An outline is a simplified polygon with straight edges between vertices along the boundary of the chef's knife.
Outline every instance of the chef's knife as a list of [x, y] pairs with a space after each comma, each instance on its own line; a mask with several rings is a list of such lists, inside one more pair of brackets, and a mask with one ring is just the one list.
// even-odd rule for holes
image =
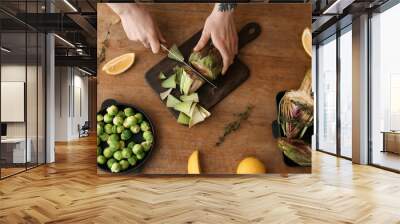
[[[180, 62], [191, 69], [195, 74], [203, 80], [207, 82], [209, 84], [215, 88], [217, 88], [217, 86], [205, 77], [190, 65], [183, 60], [182, 61], [178, 61]], [[174, 56], [175, 58], [179, 58], [174, 52], [170, 51], [167, 47], [162, 44], [161, 43], [161, 48], [166, 51], [170, 54]]]

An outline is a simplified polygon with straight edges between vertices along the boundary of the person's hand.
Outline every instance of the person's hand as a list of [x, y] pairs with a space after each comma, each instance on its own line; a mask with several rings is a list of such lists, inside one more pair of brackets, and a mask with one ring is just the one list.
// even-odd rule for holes
[[228, 68], [233, 62], [235, 56], [238, 52], [238, 37], [233, 17], [233, 11], [219, 11], [217, 4], [216, 4], [213, 11], [206, 20], [201, 37], [194, 49], [194, 51], [200, 51], [208, 42], [211, 37], [213, 45], [218, 49], [221, 54], [223, 61], [223, 65], [222, 74], [225, 74]]
[[160, 31], [158, 27], [151, 16], [143, 7], [136, 5], [132, 4], [128, 4], [108, 3], [108, 4], [120, 17], [122, 25], [128, 38], [133, 41], [139, 41], [147, 48], [151, 48], [153, 53], [158, 53], [160, 49], [160, 43], [164, 43], [166, 42]]

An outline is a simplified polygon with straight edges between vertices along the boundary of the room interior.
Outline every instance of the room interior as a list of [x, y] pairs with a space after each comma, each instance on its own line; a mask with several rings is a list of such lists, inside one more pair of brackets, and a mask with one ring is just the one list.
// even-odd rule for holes
[[[347, 159], [358, 163], [359, 158], [351, 158], [355, 156], [359, 157], [357, 147], [352, 147], [354, 129], [351, 124], [360, 113], [352, 111], [353, 107], [361, 104], [362, 100], [357, 99], [361, 102], [351, 102], [356, 99], [354, 90], [358, 87], [365, 88], [365, 100], [361, 106], [364, 107], [366, 123], [365, 141], [370, 143], [366, 147], [367, 155], [363, 163], [398, 172], [400, 163], [399, 148], [399, 104], [395, 96], [399, 94], [399, 68], [394, 55], [399, 51], [399, 46], [396, 40], [400, 35], [397, 30], [392, 28], [399, 19], [400, 6], [390, 1], [365, 2], [361, 1], [334, 1], [323, 11], [322, 16], [314, 16], [313, 30], [314, 60], [314, 73], [316, 82], [317, 116], [316, 149], [331, 154]], [[353, 74], [358, 73], [357, 63], [361, 63], [365, 68], [365, 81], [360, 87], [358, 82], [363, 82], [363, 78], [357, 77]], [[343, 11], [338, 18], [330, 15], [332, 9]], [[363, 58], [361, 62], [356, 58], [359, 53]]]
[[[400, 203], [392, 198], [399, 197], [400, 149], [400, 102], [396, 97], [400, 92], [400, 67], [397, 56], [400, 49], [400, 32], [395, 28], [400, 18], [400, 3], [395, 0], [313, 0], [295, 1], [312, 4], [313, 62], [313, 87], [316, 119], [313, 140], [313, 166], [311, 175], [282, 175], [262, 177], [224, 178], [156, 178], [98, 177], [95, 173], [95, 132], [97, 84], [96, 41], [96, 4], [96, 0], [80, 1], [73, 0], [49, 1], [2, 0], [0, 4], [0, 42], [1, 50], [0, 63], [1, 91], [0, 198], [6, 202], [0, 206], [0, 216], [10, 223], [20, 221], [26, 216], [38, 222], [63, 221], [79, 222], [88, 219], [107, 222], [132, 220], [144, 223], [169, 221], [173, 223], [197, 221], [205, 222], [214, 219], [222, 223], [270, 222], [280, 220], [282, 224], [287, 222], [362, 223], [397, 223], [400, 219], [398, 212]], [[87, 121], [89, 137], [80, 137], [81, 131]], [[135, 210], [135, 214], [121, 212], [121, 207]], [[43, 192], [49, 192], [47, 199], [42, 197]], [[25, 199], [38, 197], [38, 201]], [[49, 208], [46, 212], [37, 207]], [[138, 204], [147, 209], [137, 209]]]

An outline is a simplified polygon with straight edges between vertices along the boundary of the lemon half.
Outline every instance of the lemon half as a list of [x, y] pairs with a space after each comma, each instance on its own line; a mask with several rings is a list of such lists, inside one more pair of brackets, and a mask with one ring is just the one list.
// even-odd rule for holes
[[135, 54], [133, 53], [129, 53], [122, 55], [111, 60], [104, 65], [102, 69], [104, 72], [110, 75], [116, 75], [121, 74], [128, 70], [133, 64], [135, 60]]
[[305, 28], [302, 34], [302, 44], [304, 49], [309, 56], [312, 57], [312, 36], [311, 32], [309, 28]]
[[264, 164], [258, 159], [254, 157], [246, 157], [240, 162], [237, 168], [237, 174], [262, 174], [266, 173], [266, 169]]

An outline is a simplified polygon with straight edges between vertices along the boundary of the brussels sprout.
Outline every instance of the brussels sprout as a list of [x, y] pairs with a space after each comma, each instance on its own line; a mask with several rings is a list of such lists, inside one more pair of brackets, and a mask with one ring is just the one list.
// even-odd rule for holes
[[99, 122], [103, 121], [104, 117], [102, 114], [97, 114], [97, 122]]
[[144, 151], [148, 151], [151, 147], [152, 146], [152, 142], [146, 141], [144, 142], [141, 143], [141, 144], [144, 150]]
[[123, 123], [123, 127], [125, 128], [129, 128], [130, 127], [126, 118]]
[[138, 160], [142, 160], [144, 158], [145, 154], [146, 153], [142, 152], [138, 154], [136, 154], [136, 156]]
[[112, 133], [115, 134], [117, 133], [117, 127], [118, 126], [114, 125], [112, 127]]
[[115, 151], [113, 155], [114, 159], [115, 159], [119, 161], [122, 159], [122, 155], [121, 151], [116, 151], [116, 153]]
[[120, 149], [118, 148], [120, 147], [115, 148], [111, 147], [107, 147], [111, 150], [112, 154]]
[[132, 108], [128, 107], [124, 109], [124, 113], [126, 117], [129, 117], [134, 115], [134, 110]]
[[117, 127], [117, 129], [116, 133], [121, 134], [124, 129], [125, 129], [124, 126], [120, 125], [115, 127]]
[[111, 123], [113, 120], [113, 116], [109, 114], [105, 114], [107, 115], [104, 115], [104, 122], [107, 123]]
[[136, 162], [136, 158], [134, 155], [129, 158], [128, 159], [129, 164], [132, 166], [134, 166], [135, 165], [137, 161]]
[[150, 130], [150, 126], [148, 122], [144, 121], [140, 124], [140, 127], [142, 131], [146, 131]]
[[118, 114], [118, 110], [117, 106], [113, 105], [111, 106], [106, 109], [107, 113], [113, 116], [116, 116]]
[[103, 150], [103, 154], [105, 157], [106, 158], [111, 158], [113, 154], [112, 149], [111, 151], [110, 147], [108, 147]]
[[101, 141], [106, 142], [108, 140], [109, 136], [108, 134], [104, 133], [99, 136], [99, 137]]
[[122, 157], [127, 159], [131, 157], [132, 155], [132, 151], [131, 150], [127, 148], [123, 148], [122, 153]]
[[115, 116], [117, 117], [114, 117], [113, 122], [113, 124], [119, 126], [117, 125], [121, 125], [125, 122], [124, 121], [123, 117], [119, 116]]
[[101, 141], [98, 135], [96, 139], [97, 146], [100, 145]]
[[100, 164], [105, 164], [106, 163], [106, 159], [103, 155], [99, 155], [98, 157], [97, 155], [97, 163]]
[[139, 133], [141, 129], [139, 125], [136, 124], [136, 125], [131, 126], [130, 128], [131, 132], [135, 134]]
[[123, 161], [122, 159], [119, 163], [121, 167], [121, 170], [124, 170], [128, 168], [129, 166], [129, 162], [128, 161], [123, 159]]
[[110, 170], [112, 166], [112, 165], [117, 162], [115, 159], [112, 158], [108, 160], [107, 162], [107, 166]]
[[112, 131], [113, 125], [111, 124], [106, 124], [104, 127], [104, 129], [105, 133], [110, 134], [114, 133]]
[[127, 148], [132, 149], [133, 147], [136, 143], [133, 141], [131, 141], [127, 146]]
[[107, 142], [109, 146], [109, 147], [113, 149], [113, 150], [117, 150], [120, 149], [120, 142], [118, 141], [109, 141]]
[[125, 115], [124, 111], [119, 111], [117, 115], [115, 116], [119, 116], [123, 118], [124, 120], [126, 116]]
[[119, 141], [120, 139], [118, 134], [111, 134], [109, 138], [110, 141]]
[[99, 124], [97, 124], [97, 136], [101, 136], [99, 135], [103, 134], [104, 131], [103, 126], [102, 126]]
[[121, 149], [125, 148], [125, 144], [126, 146], [125, 141], [121, 140], [119, 143], [121, 144], [119, 144], [120, 148]]
[[146, 141], [151, 142], [153, 142], [153, 134], [149, 131], [144, 131], [143, 133], [143, 137]]
[[138, 144], [135, 144], [132, 149], [132, 152], [136, 155], [137, 155], [143, 152], [143, 148], [142, 145]]
[[133, 116], [136, 118], [138, 124], [139, 123], [140, 124], [143, 120], [143, 115], [141, 113], [137, 113]]
[[112, 170], [110, 171], [116, 173], [121, 171], [121, 166], [118, 162], [114, 162], [116, 163], [113, 163], [110, 170]]
[[127, 127], [132, 127], [130, 126], [136, 125], [137, 121], [135, 117], [133, 116], [129, 116], [131, 117], [127, 117], [124, 122], [126, 122]]
[[121, 134], [121, 139], [123, 140], [127, 140], [132, 137], [132, 132], [129, 130], [128, 129], [124, 130]]
[[96, 155], [98, 156], [102, 154], [102, 152], [101, 147], [98, 146], [96, 150]]

